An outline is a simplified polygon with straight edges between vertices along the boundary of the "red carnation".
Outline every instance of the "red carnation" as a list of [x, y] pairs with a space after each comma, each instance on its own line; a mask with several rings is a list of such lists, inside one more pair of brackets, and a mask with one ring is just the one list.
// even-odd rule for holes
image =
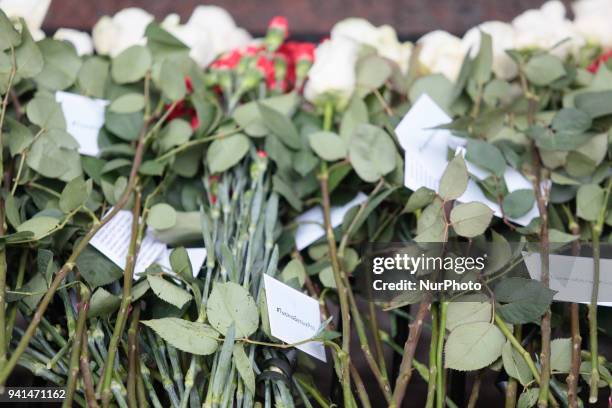
[[587, 69], [592, 73], [593, 73], [597, 72], [601, 64], [606, 62], [606, 61], [612, 57], [612, 50], [609, 50], [601, 55], [589, 65]]
[[240, 62], [242, 55], [240, 51], [237, 50], [233, 50], [224, 54], [212, 63], [211, 67], [215, 69], [234, 69]]
[[288, 34], [288, 22], [286, 18], [282, 16], [275, 16], [270, 22], [268, 26], [269, 31], [270, 30], [276, 30], [280, 31], [283, 35], [283, 38], [287, 38]]
[[263, 159], [268, 157], [268, 155], [266, 151], [264, 150], [257, 150], [257, 153], [258, 157], [262, 158]]
[[315, 54], [315, 44], [308, 42], [302, 42], [304, 43], [299, 43], [299, 45], [294, 52], [294, 55], [296, 62], [304, 61], [313, 62]]

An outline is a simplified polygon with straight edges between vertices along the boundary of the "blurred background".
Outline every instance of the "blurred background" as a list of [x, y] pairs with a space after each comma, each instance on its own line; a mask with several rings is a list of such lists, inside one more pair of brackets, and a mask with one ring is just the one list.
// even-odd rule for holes
[[[53, 0], [42, 29], [48, 32], [53, 32], [61, 26], [89, 31], [102, 15], [112, 15], [125, 7], [140, 7], [153, 14], [160, 20], [170, 13], [178, 13], [183, 21], [187, 19], [195, 6], [203, 4], [217, 5], [226, 9], [234, 18], [238, 26], [246, 28], [254, 37], [263, 34], [270, 19], [277, 14], [288, 17], [292, 38], [316, 40], [327, 36], [332, 26], [338, 21], [347, 17], [364, 17], [376, 25], [388, 24], [395, 28], [401, 40], [414, 40], [423, 34], [436, 29], [441, 29], [459, 35], [481, 22], [492, 20], [509, 21], [526, 9], [540, 7], [546, 0], [337, 0], [219, 0], [208, 2], [197, 0], [141, 0], [137, 1], [121, 0], [89, 1], [77, 0]], [[564, 0], [565, 5], [569, 7], [570, 1]]]

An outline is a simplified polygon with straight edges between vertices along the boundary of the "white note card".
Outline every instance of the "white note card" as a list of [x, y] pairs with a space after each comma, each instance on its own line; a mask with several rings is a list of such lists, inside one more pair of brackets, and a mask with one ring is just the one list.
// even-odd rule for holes
[[[129, 249], [133, 216], [131, 212], [126, 210], [121, 210], [95, 234], [89, 243], [93, 246], [119, 267], [125, 270], [126, 263], [126, 259]], [[166, 249], [166, 245], [155, 238], [151, 232], [147, 231], [142, 241], [137, 258], [134, 271], [137, 273], [144, 272], [151, 264], [155, 263], [160, 256]]]
[[[587, 257], [577, 257], [565, 255], [550, 254], [550, 277], [549, 288], [557, 292], [552, 299], [557, 301], [586, 303], [590, 303], [593, 281], [593, 258]], [[603, 299], [607, 301], [599, 301], [597, 305], [612, 307], [612, 294], [612, 259], [600, 259], [600, 273], [598, 299]], [[523, 257], [531, 278], [537, 280], [541, 280], [541, 266], [540, 254], [523, 252]]]
[[[297, 343], [315, 337], [321, 325], [319, 305], [318, 301], [269, 276], [264, 274], [264, 285], [271, 332], [273, 336], [289, 344]], [[295, 347], [326, 363], [325, 349], [322, 342], [310, 341]]]
[[55, 97], [57, 102], [60, 103], [66, 122], [67, 128], [67, 132], [73, 136], [79, 144], [79, 153], [90, 156], [97, 156], [100, 150], [97, 143], [98, 137], [98, 133], [104, 124], [105, 116], [105, 107], [109, 102], [105, 100], [95, 99], [72, 93], [57, 91]]
[[[185, 248], [192, 268], [193, 277], [196, 278], [198, 275], [205, 260], [207, 253], [206, 248]], [[170, 254], [173, 249], [167, 248], [160, 256], [156, 261], [164, 270], [173, 271], [170, 262]]]
[[[463, 153], [466, 140], [453, 135], [449, 129], [431, 129], [448, 123], [452, 120], [427, 94], [423, 94], [412, 107], [399, 124], [395, 130], [401, 146], [405, 151], [405, 186], [414, 191], [421, 187], [426, 187], [434, 191], [438, 190], [440, 179], [448, 163], [447, 152], [449, 148], [459, 153]], [[475, 182], [470, 179], [465, 193], [457, 200], [461, 202], [480, 201], [493, 210], [497, 218], [502, 216], [500, 206], [487, 198]], [[522, 174], [507, 165], [504, 178], [510, 192], [520, 189], [532, 188], [531, 183]], [[510, 220], [524, 226], [528, 224], [538, 213], [535, 203], [531, 210], [523, 216], [518, 218], [510, 218]], [[466, 161], [469, 173], [482, 180], [490, 174], [486, 170], [479, 168], [475, 165]]]
[[[295, 237], [296, 245], [298, 250], [302, 250], [325, 235], [323, 210], [322, 206], [316, 206], [298, 216], [296, 220], [298, 226]], [[333, 229], [342, 223], [344, 215], [353, 207], [362, 203], [367, 200], [367, 195], [360, 191], [352, 200], [341, 206], [333, 206], [330, 210], [330, 219]]]

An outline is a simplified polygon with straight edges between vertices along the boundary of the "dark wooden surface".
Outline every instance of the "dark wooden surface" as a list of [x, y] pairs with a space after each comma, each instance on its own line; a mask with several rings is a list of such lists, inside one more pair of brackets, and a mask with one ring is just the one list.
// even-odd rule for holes
[[238, 24], [254, 34], [262, 34], [270, 18], [276, 15], [285, 15], [289, 20], [292, 35], [299, 37], [316, 37], [325, 36], [336, 21], [349, 16], [364, 17], [376, 24], [391, 24], [404, 39], [413, 39], [424, 33], [437, 29], [443, 29], [456, 34], [461, 34], [478, 23], [488, 20], [497, 20], [508, 21], [521, 12], [529, 8], [539, 7], [546, 0], [345, 0], [218, 0], [205, 3], [195, 0], [53, 0], [45, 22], [45, 29], [52, 31], [59, 27], [69, 27], [89, 30], [101, 16], [113, 13], [125, 7], [133, 6], [143, 8], [161, 18], [172, 12], [177, 12], [184, 19], [188, 18], [193, 8], [199, 4], [214, 4], [226, 8], [234, 17]]

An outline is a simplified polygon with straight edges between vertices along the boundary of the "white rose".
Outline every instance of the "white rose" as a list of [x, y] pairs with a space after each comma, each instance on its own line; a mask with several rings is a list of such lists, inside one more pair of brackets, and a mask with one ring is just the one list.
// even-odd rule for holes
[[416, 42], [421, 48], [419, 55], [419, 62], [423, 65], [432, 73], [440, 73], [444, 75], [453, 82], [457, 79], [466, 51], [461, 40], [453, 35], [441, 30], [436, 30], [425, 35]]
[[385, 25], [376, 27], [366, 20], [359, 18], [348, 18], [337, 23], [331, 30], [331, 38], [344, 37], [350, 39], [359, 44], [363, 44], [375, 49], [379, 55], [397, 63], [403, 73], [407, 72], [410, 57], [412, 49], [412, 44], [408, 42], [402, 44], [398, 40], [396, 32], [391, 26]]
[[37, 41], [43, 39], [45, 35], [41, 28], [44, 19], [46, 15], [51, 2], [51, 0], [0, 0], [0, 8], [10, 19], [20, 18], [24, 19], [28, 28], [32, 35], [33, 39]]
[[91, 36], [88, 33], [68, 28], [59, 28], [55, 33], [53, 38], [58, 40], [62, 40], [70, 42], [74, 46], [76, 50], [78, 55], [89, 55], [93, 54], [93, 44]]
[[326, 41], [319, 45], [315, 52], [315, 61], [309, 72], [309, 77], [304, 90], [304, 95], [307, 100], [313, 103], [318, 104], [328, 101], [334, 102], [337, 109], [341, 110], [345, 107], [353, 93], [356, 84], [355, 69], [359, 51], [359, 44], [345, 37], [338, 37]]
[[190, 18], [185, 24], [181, 25], [179, 16], [175, 14], [168, 15], [161, 26], [188, 46], [191, 50], [189, 55], [202, 67], [208, 66], [219, 54], [247, 45], [251, 41], [251, 37], [244, 29], [237, 27], [234, 21], [227, 11], [217, 6], [198, 6], [194, 10]]
[[518, 68], [516, 64], [505, 51], [515, 48], [515, 35], [513, 27], [507, 23], [496, 21], [490, 21], [481, 24], [467, 31], [462, 40], [465, 49], [470, 49], [470, 53], [471, 57], [475, 57], [478, 53], [480, 48], [481, 32], [489, 34], [492, 40], [493, 62], [492, 67], [494, 72], [497, 77], [508, 80], [514, 78], [518, 73]]
[[582, 38], [577, 33], [571, 21], [565, 18], [566, 11], [564, 5], [558, 0], [547, 1], [540, 9], [534, 9], [528, 10], [515, 18], [512, 22], [516, 34], [515, 39], [517, 49], [530, 48], [550, 49], [553, 54], [563, 58], [569, 54], [575, 52], [584, 42]]
[[152, 15], [141, 9], [137, 8], [127, 8], [116, 13], [113, 17], [103, 16], [95, 25], [92, 32], [94, 46], [98, 54], [116, 56], [126, 49], [134, 45], [143, 45], [147, 42], [144, 36], [146, 28], [154, 19]]
[[576, 31], [588, 41], [600, 45], [605, 48], [612, 48], [612, 30], [611, 26], [612, 18], [612, 1], [608, 0], [581, 0], [573, 3], [574, 16], [575, 14], [574, 24]]

